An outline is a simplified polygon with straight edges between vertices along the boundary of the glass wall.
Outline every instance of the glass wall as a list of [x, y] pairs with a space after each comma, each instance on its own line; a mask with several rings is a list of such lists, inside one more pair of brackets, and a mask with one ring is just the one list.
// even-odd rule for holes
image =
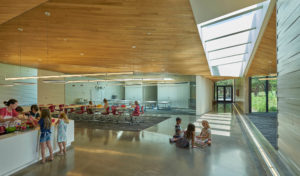
[[268, 80], [268, 111], [271, 112], [276, 112], [277, 110], [277, 80]]
[[251, 96], [250, 102], [251, 100], [250, 107], [250, 112], [276, 112], [277, 110], [277, 81], [276, 77], [251, 77], [250, 80], [250, 91], [251, 89], [250, 98]]
[[264, 80], [260, 80], [260, 78], [258, 77], [253, 77], [255, 78], [251, 78], [251, 108], [252, 106], [251, 112], [266, 112], [266, 81]]

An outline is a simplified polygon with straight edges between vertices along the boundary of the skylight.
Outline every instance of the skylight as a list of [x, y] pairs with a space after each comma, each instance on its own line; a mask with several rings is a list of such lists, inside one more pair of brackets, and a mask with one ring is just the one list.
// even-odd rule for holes
[[238, 77], [243, 76], [246, 67], [248, 63], [254, 47], [268, 8], [270, 0], [266, 1], [246, 8], [200, 24], [198, 24], [198, 28], [200, 35], [204, 48], [210, 69], [212, 76], [229, 76]]

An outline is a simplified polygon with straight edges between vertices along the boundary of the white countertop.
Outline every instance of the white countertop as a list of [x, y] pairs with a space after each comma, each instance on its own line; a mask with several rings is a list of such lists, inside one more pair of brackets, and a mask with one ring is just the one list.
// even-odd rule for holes
[[[39, 142], [40, 132], [38, 128], [30, 130], [27, 130], [23, 132], [16, 132], [8, 134], [2, 135], [0, 137], [0, 175], [10, 175], [32, 164], [33, 164], [41, 159]], [[74, 121], [70, 119], [67, 129], [67, 146], [70, 146], [74, 139]], [[57, 142], [57, 127], [52, 125], [51, 132], [52, 130], [51, 141], [53, 149], [53, 152], [58, 152], [59, 148]], [[46, 155], [49, 156], [48, 149], [46, 150]]]

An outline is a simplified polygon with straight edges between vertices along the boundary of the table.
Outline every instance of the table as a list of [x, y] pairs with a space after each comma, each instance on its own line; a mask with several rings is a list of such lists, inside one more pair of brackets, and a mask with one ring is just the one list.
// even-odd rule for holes
[[169, 105], [168, 109], [170, 109], [170, 102], [168, 101], [161, 101], [157, 103], [157, 107], [159, 110], [159, 104], [165, 105], [164, 106], [164, 108], [167, 109], [167, 105]]
[[[0, 138], [0, 149], [1, 147], [0, 154], [0, 175], [10, 175], [41, 160], [39, 140], [40, 133], [38, 128], [30, 130], [23, 132], [17, 132], [9, 134], [1, 135]], [[67, 130], [67, 146], [70, 146], [74, 139], [74, 121], [70, 120]], [[52, 133], [51, 138], [51, 142], [53, 149], [54, 153], [59, 151], [59, 147], [57, 143], [57, 128], [53, 125], [51, 129]], [[49, 156], [48, 149], [46, 149], [46, 156]]]
[[157, 106], [157, 101], [144, 101], [145, 107], [145, 111], [147, 107], [152, 107], [152, 109], [155, 109], [153, 108]]

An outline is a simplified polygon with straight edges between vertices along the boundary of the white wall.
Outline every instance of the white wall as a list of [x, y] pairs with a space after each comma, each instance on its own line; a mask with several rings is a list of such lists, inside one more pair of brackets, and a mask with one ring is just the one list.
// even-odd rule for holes
[[184, 108], [188, 108], [189, 106], [190, 91], [190, 87], [189, 83], [184, 83], [180, 84], [158, 84], [157, 89], [157, 97], [158, 101], [170, 101], [171, 103], [171, 107]]
[[212, 106], [214, 89], [214, 85], [212, 81], [208, 79], [201, 76], [196, 76], [196, 115], [200, 115], [210, 111], [212, 110]]
[[[65, 102], [65, 85], [63, 84], [49, 84], [43, 83], [43, 81], [44, 80], [40, 79], [38, 81], [38, 104], [64, 104]], [[38, 72], [38, 76], [45, 76], [62, 75], [63, 73], [49, 71], [45, 70], [40, 70], [39, 68]], [[62, 78], [60, 79], [55, 79], [58, 80], [65, 80]]]
[[32, 105], [33, 104], [37, 104], [37, 85], [18, 85], [11, 87], [4, 87], [3, 84], [13, 84], [13, 82], [22, 82], [33, 83], [37, 83], [37, 80], [5, 81], [5, 77], [10, 77], [31, 76], [37, 76], [37, 69], [30, 68], [26, 67], [22, 67], [13, 65], [4, 64], [0, 64], [0, 107], [4, 106], [2, 102], [12, 98], [17, 99], [19, 103], [19, 105], [24, 106]]

